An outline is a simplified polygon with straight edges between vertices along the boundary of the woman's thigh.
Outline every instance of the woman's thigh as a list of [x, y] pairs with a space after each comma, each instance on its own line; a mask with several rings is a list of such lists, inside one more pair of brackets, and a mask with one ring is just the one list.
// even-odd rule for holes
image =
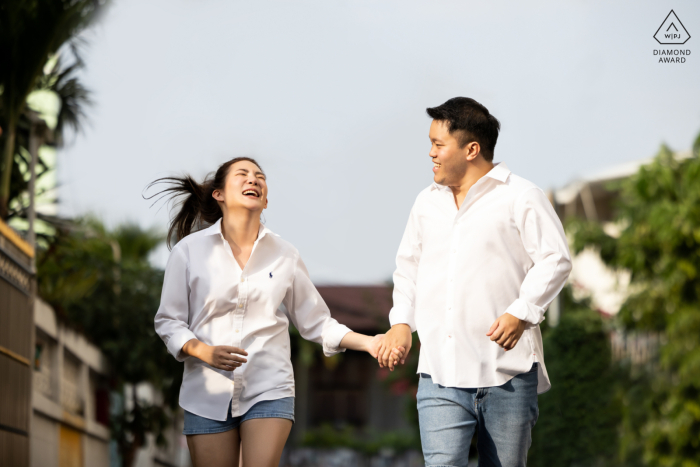
[[292, 420], [280, 418], [257, 418], [244, 421], [239, 428], [240, 432], [242, 451], [242, 467], [278, 467], [283, 449], [293, 425]]
[[239, 462], [241, 438], [240, 439], [239, 429], [233, 429], [220, 433], [192, 435], [187, 435], [187, 442], [191, 457], [194, 467], [239, 467]]

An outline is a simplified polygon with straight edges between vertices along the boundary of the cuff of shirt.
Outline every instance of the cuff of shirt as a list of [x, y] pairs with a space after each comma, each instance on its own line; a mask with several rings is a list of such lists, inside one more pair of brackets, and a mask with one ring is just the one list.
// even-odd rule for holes
[[397, 324], [406, 324], [410, 326], [411, 332], [416, 332], [416, 327], [414, 317], [414, 309], [407, 305], [403, 305], [399, 304], [394, 306], [391, 310], [389, 316], [390, 325], [393, 326]]
[[506, 312], [521, 320], [523, 320], [533, 325], [539, 325], [544, 319], [545, 309], [536, 305], [529, 303], [522, 299], [516, 299], [506, 310]]
[[176, 360], [181, 362], [185, 360], [188, 356], [181, 352], [182, 348], [187, 341], [197, 338], [189, 329], [178, 332], [171, 336], [167, 344], [167, 348], [170, 353], [174, 356]]
[[345, 348], [340, 348], [340, 344], [345, 335], [352, 331], [347, 326], [339, 324], [329, 330], [327, 335], [323, 338], [323, 350], [326, 358], [345, 351]]

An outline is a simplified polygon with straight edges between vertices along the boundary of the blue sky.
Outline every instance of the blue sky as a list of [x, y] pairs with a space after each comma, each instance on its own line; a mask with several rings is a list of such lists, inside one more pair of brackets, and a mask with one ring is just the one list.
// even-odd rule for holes
[[[269, 227], [297, 246], [317, 283], [377, 283], [391, 278], [394, 258], [411, 205], [419, 191], [431, 182], [428, 133], [430, 121], [424, 110], [455, 96], [471, 96], [485, 105], [503, 123], [495, 160], [507, 162], [512, 171], [548, 190], [622, 162], [650, 157], [663, 141], [675, 149], [688, 149], [700, 129], [700, 2], [691, 1], [412, 1], [301, 1], [115, 0], [100, 24], [86, 34], [89, 44], [85, 52], [87, 67], [82, 77], [95, 99], [86, 130], [58, 154], [61, 214], [95, 213], [112, 226], [128, 220], [165, 231], [169, 211], [153, 208], [140, 197], [144, 186], [157, 177], [188, 172], [200, 178], [231, 157], [247, 155], [258, 159], [268, 175], [270, 206], [265, 215]], [[660, 46], [652, 37], [672, 8], [692, 37], [684, 46]], [[659, 64], [652, 51], [664, 47], [692, 50], [685, 64]], [[162, 249], [154, 261], [163, 265], [168, 250]]]

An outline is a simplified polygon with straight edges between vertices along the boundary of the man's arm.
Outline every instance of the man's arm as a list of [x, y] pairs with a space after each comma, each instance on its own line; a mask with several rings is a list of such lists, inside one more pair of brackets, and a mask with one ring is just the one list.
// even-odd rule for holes
[[[386, 366], [393, 370], [394, 365], [399, 362], [404, 363], [411, 347], [412, 339], [411, 333], [416, 330], [415, 317], [415, 294], [416, 280], [422, 245], [415, 204], [414, 204], [401, 242], [397, 254], [396, 262], [397, 267], [393, 275], [394, 288], [393, 293], [393, 307], [388, 316], [392, 327], [386, 334], [378, 351], [378, 360], [380, 367]], [[397, 357], [399, 346], [404, 348], [402, 359]]]
[[534, 264], [527, 273], [521, 287], [519, 296], [492, 325], [486, 335], [507, 350], [514, 348], [526, 328], [537, 325], [544, 320], [544, 313], [551, 302], [559, 293], [565, 284], [571, 269], [571, 260], [567, 240], [561, 223], [545, 194], [538, 188], [531, 188], [522, 194], [516, 202], [514, 213], [523, 245]]

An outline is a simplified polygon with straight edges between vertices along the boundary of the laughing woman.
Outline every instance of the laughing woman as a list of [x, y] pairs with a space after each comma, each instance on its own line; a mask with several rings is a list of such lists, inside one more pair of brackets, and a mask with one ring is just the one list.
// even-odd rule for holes
[[[260, 215], [267, 206], [268, 188], [264, 172], [252, 158], [236, 158], [221, 165], [213, 177], [199, 184], [189, 177], [160, 179], [172, 184], [161, 193], [186, 196], [170, 226], [168, 240], [178, 239], [166, 267], [160, 307], [155, 318], [155, 329], [175, 359], [186, 362], [179, 403], [185, 410], [185, 432], [194, 467], [238, 466], [240, 458], [244, 467], [277, 466], [294, 420], [294, 384], [288, 327], [291, 321], [305, 339], [322, 344], [325, 355], [330, 356], [348, 349], [367, 351], [375, 358], [381, 336], [371, 337], [355, 333], [335, 320], [311, 281], [297, 250], [261, 224]], [[211, 226], [193, 233], [193, 228], [202, 224]]]

